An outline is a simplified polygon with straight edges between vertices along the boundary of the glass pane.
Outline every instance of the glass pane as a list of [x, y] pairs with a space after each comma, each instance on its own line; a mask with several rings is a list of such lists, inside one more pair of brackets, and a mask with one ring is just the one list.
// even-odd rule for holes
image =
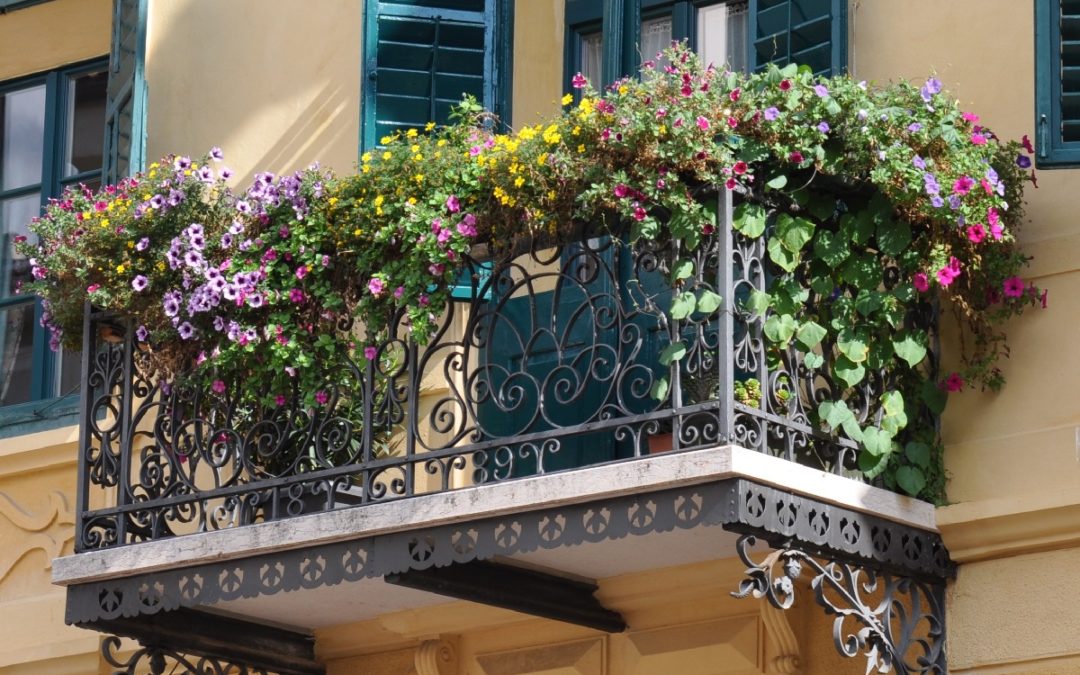
[[105, 116], [107, 71], [78, 75], [68, 81], [69, 95], [68, 126], [66, 132], [65, 161], [62, 170], [65, 177], [88, 171], [100, 169], [102, 164], [103, 135], [105, 126]]
[[669, 63], [666, 58], [660, 55], [663, 50], [670, 46], [672, 39], [672, 21], [670, 16], [647, 20], [641, 23], [640, 33], [641, 55], [641, 60], [656, 59], [658, 69], [663, 67]]
[[5, 190], [40, 183], [43, 157], [45, 110], [45, 85], [10, 92], [0, 97], [0, 189]]
[[734, 72], [747, 72], [747, 45], [748, 19], [747, 2], [730, 2], [699, 8], [697, 16], [698, 33], [697, 38], [698, 52], [705, 64], [725, 65]]
[[28, 236], [28, 222], [40, 213], [40, 195], [35, 192], [29, 195], [0, 201], [0, 256], [0, 297], [7, 297], [14, 294], [19, 282], [30, 280], [30, 271], [28, 261], [24, 258], [17, 256], [14, 250], [14, 240], [17, 235]]
[[59, 380], [58, 384], [57, 395], [62, 396], [77, 392], [80, 388], [81, 364], [81, 351], [71, 351], [63, 349], [56, 355], [59, 360], [58, 375]]
[[605, 83], [602, 82], [602, 33], [595, 32], [581, 35], [581, 72], [595, 89], [601, 90]]
[[0, 406], [30, 401], [33, 369], [34, 301], [0, 310]]

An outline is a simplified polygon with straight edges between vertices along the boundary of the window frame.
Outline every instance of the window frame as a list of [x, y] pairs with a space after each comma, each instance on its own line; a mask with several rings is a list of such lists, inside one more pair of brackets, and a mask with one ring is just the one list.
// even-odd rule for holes
[[[512, 60], [514, 21], [514, 0], [486, 0], [484, 9], [485, 75], [485, 100], [480, 103], [495, 114], [503, 126], [509, 126], [511, 118]], [[426, 17], [437, 14], [451, 20], [475, 13], [449, 9], [442, 9], [399, 3], [392, 0], [369, 0], [365, 3], [362, 57], [361, 110], [358, 156], [378, 146], [376, 123], [378, 20], [385, 5], [392, 11], [384, 13], [405, 17]]]
[[[0, 95], [43, 85], [45, 89], [44, 132], [40, 181], [31, 185], [0, 191], [0, 200], [24, 196], [40, 191], [39, 214], [51, 198], [58, 198], [67, 186], [102, 179], [102, 167], [63, 178], [63, 165], [67, 142], [67, 128], [69, 123], [70, 89], [68, 85], [72, 78], [96, 71], [108, 72], [109, 61], [106, 55], [57, 68], [0, 82]], [[43, 310], [39, 297], [23, 295], [0, 298], [0, 311], [33, 303], [34, 336], [32, 346], [31, 389], [29, 401], [0, 406], [0, 437], [6, 436], [2, 429], [18, 422], [36, 421], [73, 413], [79, 392], [58, 392], [60, 357], [49, 348], [47, 330], [39, 324]], [[0, 269], [9, 263], [5, 249], [0, 255]], [[104, 125], [100, 131], [104, 141]]]
[[1061, 0], [1038, 0], [1035, 4], [1035, 119], [1036, 139], [1035, 166], [1040, 169], [1071, 168], [1080, 166], [1080, 141], [1064, 141], [1060, 131], [1062, 115], [1060, 101], [1062, 84], [1061, 79], [1061, 37], [1060, 22], [1055, 20], [1061, 13]]

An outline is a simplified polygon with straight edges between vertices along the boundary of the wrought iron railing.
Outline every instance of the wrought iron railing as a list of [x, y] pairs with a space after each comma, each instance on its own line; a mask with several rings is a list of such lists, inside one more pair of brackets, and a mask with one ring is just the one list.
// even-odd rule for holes
[[[741, 307], [753, 290], [764, 291], [773, 273], [764, 237], [750, 239], [731, 229], [731, 198], [721, 193], [718, 223], [703, 228], [703, 245], [688, 254], [679, 240], [630, 243], [598, 227], [582, 226], [572, 243], [550, 246], [535, 242], [499, 258], [471, 258], [434, 337], [423, 348], [410, 341], [407, 321], [396, 322], [377, 359], [353, 366], [349, 385], [333, 387], [327, 404], [308, 408], [297, 400], [275, 407], [248, 406], [228, 391], [215, 393], [177, 380], [168, 384], [150, 372], [129, 322], [120, 316], [88, 310], [85, 320], [77, 550], [101, 548], [520, 478], [648, 455], [730, 443], [858, 479], [855, 442], [822, 432], [813, 421], [818, 403], [843, 397], [865, 425], [883, 388], [882, 374], [872, 374], [854, 390], [831, 377], [832, 344], [822, 343], [813, 368], [793, 346], [776, 352], [762, 336], [765, 319]], [[717, 292], [723, 300], [719, 312], [671, 318], [670, 265], [689, 254], [695, 271], [678, 291]], [[664, 347], [679, 339], [687, 345], [685, 355], [667, 367], [660, 362]], [[925, 323], [934, 317], [925, 307], [911, 310], [911, 320]], [[831, 301], [811, 294], [806, 304]], [[886, 286], [898, 275], [885, 273]]]

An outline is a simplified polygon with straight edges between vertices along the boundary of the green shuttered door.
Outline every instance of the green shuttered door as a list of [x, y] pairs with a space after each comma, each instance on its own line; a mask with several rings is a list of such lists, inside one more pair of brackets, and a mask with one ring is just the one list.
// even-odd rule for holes
[[846, 0], [750, 0], [750, 65], [757, 71], [771, 62], [781, 66], [791, 63], [808, 65], [815, 74], [828, 76], [846, 72]]

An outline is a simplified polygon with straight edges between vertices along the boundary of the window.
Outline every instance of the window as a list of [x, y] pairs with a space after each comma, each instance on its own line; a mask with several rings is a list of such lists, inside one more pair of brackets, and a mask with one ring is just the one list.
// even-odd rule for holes
[[502, 119], [509, 119], [504, 92], [509, 86], [510, 27], [512, 23], [512, 2], [508, 0], [374, 0], [367, 3], [365, 22], [365, 81], [363, 89], [362, 148], [375, 147], [381, 138], [398, 130], [424, 126], [427, 122], [446, 123], [452, 108], [466, 94], [473, 96]]
[[[601, 58], [604, 53], [604, 40], [622, 40], [621, 53], [650, 58], [673, 40], [687, 40], [706, 63], [723, 64], [737, 72], [763, 68], [769, 63], [785, 64], [791, 62], [809, 65], [817, 74], [826, 75], [846, 71], [846, 0], [728, 0], [724, 2], [703, 2], [699, 0], [641, 0], [635, 36], [602, 33], [604, 0], [566, 0], [567, 43], [567, 84], [574, 73], [582, 72], [597, 89], [603, 84]], [[610, 57], [618, 50], [611, 50]]]
[[105, 62], [100, 61], [0, 84], [0, 234], [3, 238], [0, 262], [0, 406], [24, 403], [74, 392], [78, 388], [79, 360], [76, 354], [51, 352], [47, 333], [39, 324], [41, 305], [32, 297], [14, 294], [20, 283], [29, 278], [29, 263], [14, 253], [14, 238], [28, 235], [27, 225], [49, 199], [59, 196], [64, 187], [81, 184], [96, 188], [101, 182], [102, 153], [108, 74]]
[[1080, 166], [1080, 0], [1040, 0], [1036, 5], [1036, 164], [1041, 168], [1060, 166]]

